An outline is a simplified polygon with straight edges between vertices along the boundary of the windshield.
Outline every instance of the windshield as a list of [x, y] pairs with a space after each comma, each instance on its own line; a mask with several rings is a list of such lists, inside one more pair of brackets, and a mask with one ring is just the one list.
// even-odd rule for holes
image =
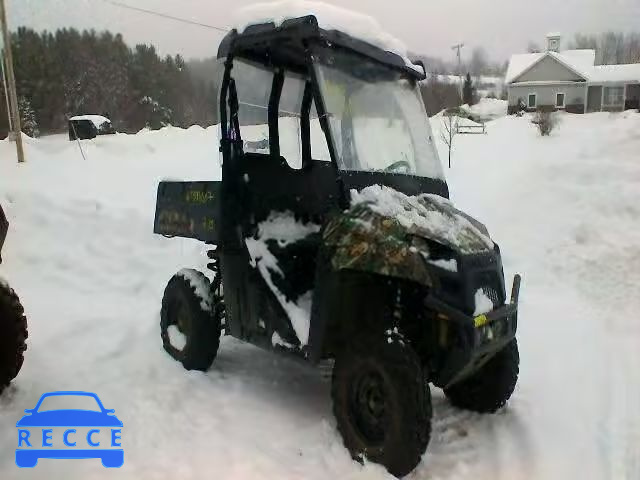
[[393, 172], [443, 179], [443, 175], [429, 122], [417, 85], [402, 73], [352, 53], [341, 51], [322, 49], [314, 55], [315, 67], [338, 159], [338, 166], [345, 170]]

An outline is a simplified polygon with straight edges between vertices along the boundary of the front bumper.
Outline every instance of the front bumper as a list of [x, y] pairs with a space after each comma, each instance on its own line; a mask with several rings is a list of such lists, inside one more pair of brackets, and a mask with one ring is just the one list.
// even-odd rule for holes
[[432, 296], [428, 297], [425, 301], [426, 306], [436, 312], [438, 318], [453, 324], [457, 334], [455, 344], [444, 348], [447, 352], [441, 368], [437, 375], [440, 384], [446, 387], [463, 379], [476, 371], [515, 337], [517, 328], [518, 301], [521, 279], [520, 275], [516, 274], [513, 281], [510, 302], [488, 313], [476, 316], [469, 315]]

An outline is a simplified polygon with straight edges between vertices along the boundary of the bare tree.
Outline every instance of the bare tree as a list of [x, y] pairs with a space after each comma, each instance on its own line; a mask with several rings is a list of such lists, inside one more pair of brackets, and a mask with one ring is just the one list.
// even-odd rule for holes
[[420, 90], [427, 110], [427, 114], [431, 116], [445, 109], [454, 107], [461, 104], [461, 99], [458, 85], [440, 79], [434, 75], [430, 75], [428, 79], [420, 83]]
[[598, 40], [595, 35], [576, 33], [572, 42], [570, 42], [569, 47], [571, 49], [591, 49], [596, 50], [598, 47]]
[[451, 168], [451, 157], [453, 145], [454, 138], [457, 133], [457, 117], [454, 112], [447, 111], [443, 112], [442, 125], [442, 129], [440, 133], [443, 141], [448, 147], [448, 167]]
[[541, 136], [549, 136], [551, 132], [555, 127], [557, 123], [557, 118], [552, 112], [544, 110], [538, 109], [536, 112], [532, 121], [537, 127]]
[[596, 51], [595, 65], [599, 65], [629, 63], [640, 63], [640, 33], [636, 32], [625, 33], [610, 31], [598, 35], [577, 33], [572, 41], [568, 46], [573, 49], [592, 49]]
[[625, 56], [625, 63], [640, 63], [640, 33], [636, 32], [633, 32], [627, 35], [626, 47]]
[[539, 53], [542, 51], [541, 50], [540, 46], [536, 43], [530, 40], [527, 46], [527, 52], [530, 53]]

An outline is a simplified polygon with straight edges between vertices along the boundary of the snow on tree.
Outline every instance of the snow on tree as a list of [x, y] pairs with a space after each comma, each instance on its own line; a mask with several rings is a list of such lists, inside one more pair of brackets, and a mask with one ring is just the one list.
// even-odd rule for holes
[[37, 120], [35, 112], [31, 105], [31, 103], [28, 98], [21, 96], [18, 101], [18, 107], [20, 114], [22, 129], [24, 133], [31, 137], [39, 137], [40, 134]]
[[157, 129], [171, 124], [172, 113], [171, 109], [162, 105], [156, 100], [149, 96], [144, 96], [139, 102], [139, 104], [142, 108], [146, 122], [145, 127], [152, 129]]

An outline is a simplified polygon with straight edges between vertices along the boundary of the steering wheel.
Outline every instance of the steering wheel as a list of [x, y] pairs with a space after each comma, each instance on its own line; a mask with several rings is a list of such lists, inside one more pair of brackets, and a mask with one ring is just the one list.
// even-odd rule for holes
[[392, 172], [399, 169], [403, 169], [406, 171], [403, 173], [409, 173], [411, 169], [411, 165], [405, 160], [400, 160], [388, 165], [385, 169], [384, 167], [383, 172]]

